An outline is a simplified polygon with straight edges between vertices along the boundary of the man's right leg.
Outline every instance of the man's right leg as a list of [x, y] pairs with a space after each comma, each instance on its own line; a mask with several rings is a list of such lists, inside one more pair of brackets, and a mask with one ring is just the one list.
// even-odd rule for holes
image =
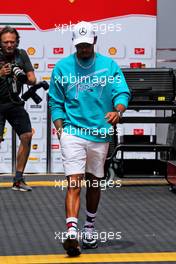
[[67, 192], [66, 197], [66, 201], [65, 205], [66, 209], [66, 217], [74, 217], [78, 218], [78, 216], [80, 205], [80, 196], [81, 186], [83, 178], [83, 174], [79, 174], [75, 175], [67, 176], [68, 184]]
[[68, 184], [65, 203], [66, 213], [67, 236], [67, 238], [63, 244], [64, 248], [67, 252], [68, 255], [73, 256], [79, 255], [81, 253], [78, 240], [78, 230], [77, 226], [78, 222], [78, 217], [80, 205], [80, 198], [81, 186], [83, 178], [83, 174], [77, 174], [73, 175], [67, 176]]
[[67, 178], [68, 182], [68, 189], [67, 189], [65, 205], [66, 209], [66, 223], [68, 231], [67, 234], [67, 238], [63, 244], [65, 250], [66, 250], [68, 255], [73, 256], [80, 254], [80, 249], [78, 239], [78, 232], [77, 228], [78, 218], [80, 203], [80, 195], [81, 187], [83, 176], [85, 172], [86, 158], [86, 146], [87, 141], [81, 138], [63, 132], [60, 139], [62, 157], [65, 174]]

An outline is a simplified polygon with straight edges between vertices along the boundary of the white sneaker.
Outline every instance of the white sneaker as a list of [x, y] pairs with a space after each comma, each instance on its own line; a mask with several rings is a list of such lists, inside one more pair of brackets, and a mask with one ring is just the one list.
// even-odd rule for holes
[[95, 231], [93, 227], [84, 227], [82, 233], [82, 247], [85, 249], [93, 249], [98, 247], [97, 240], [95, 237]]

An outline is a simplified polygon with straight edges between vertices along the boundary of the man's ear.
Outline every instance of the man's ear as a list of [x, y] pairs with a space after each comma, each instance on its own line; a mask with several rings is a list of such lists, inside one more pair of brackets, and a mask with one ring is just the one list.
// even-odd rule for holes
[[95, 45], [97, 41], [97, 36], [95, 36], [94, 39], [94, 43], [93, 44]]

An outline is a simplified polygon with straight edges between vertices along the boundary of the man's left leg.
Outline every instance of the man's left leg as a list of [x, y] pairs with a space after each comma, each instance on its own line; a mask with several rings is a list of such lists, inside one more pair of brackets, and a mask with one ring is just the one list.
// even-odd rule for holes
[[86, 183], [87, 187], [86, 194], [86, 219], [83, 230], [83, 238], [82, 240], [84, 249], [85, 248], [96, 248], [97, 246], [97, 237], [95, 232], [94, 229], [95, 220], [98, 207], [100, 199], [101, 191], [101, 180], [104, 176], [104, 165], [106, 158], [109, 146], [109, 143], [103, 143], [89, 142], [87, 158], [86, 171]]
[[96, 248], [97, 246], [97, 240], [98, 239], [94, 238], [94, 227], [96, 215], [100, 199], [101, 191], [100, 184], [100, 180], [102, 179], [99, 179], [92, 174], [88, 173], [87, 172], [85, 176], [86, 180], [86, 219], [83, 230], [83, 247], [86, 248]]
[[29, 156], [31, 144], [32, 136], [32, 129], [30, 119], [28, 114], [24, 108], [23, 105], [18, 105], [12, 104], [11, 108], [8, 111], [7, 119], [9, 123], [10, 123], [12, 127], [18, 135], [20, 140], [20, 144], [17, 155], [17, 159], [16, 172], [15, 176], [13, 180], [13, 185], [12, 189], [14, 190], [25, 191], [30, 191], [33, 189], [25, 183], [23, 175], [24, 170]]
[[24, 170], [29, 156], [31, 145], [32, 136], [32, 132], [26, 132], [28, 133], [23, 133], [20, 137], [20, 144], [17, 155], [17, 159], [16, 172], [15, 176], [13, 180], [14, 183], [12, 189], [15, 190], [26, 191], [30, 191], [33, 189], [25, 183], [23, 175]]

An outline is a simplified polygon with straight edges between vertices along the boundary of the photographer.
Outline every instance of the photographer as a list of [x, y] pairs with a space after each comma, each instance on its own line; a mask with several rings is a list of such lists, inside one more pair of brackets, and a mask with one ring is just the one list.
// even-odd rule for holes
[[20, 140], [20, 145], [18, 150], [17, 159], [16, 173], [13, 181], [13, 185], [12, 189], [22, 191], [30, 191], [33, 189], [24, 182], [23, 172], [29, 155], [31, 143], [32, 135], [32, 131], [30, 119], [28, 114], [24, 108], [24, 101], [21, 100], [19, 96], [23, 87], [24, 82], [25, 83], [30, 85], [34, 85], [36, 83], [36, 79], [33, 67], [27, 54], [25, 50], [17, 48], [19, 44], [19, 35], [15, 28], [8, 27], [4, 27], [0, 32], [0, 144], [3, 140], [3, 136], [4, 128], [6, 120], [8, 121], [18, 135]]

